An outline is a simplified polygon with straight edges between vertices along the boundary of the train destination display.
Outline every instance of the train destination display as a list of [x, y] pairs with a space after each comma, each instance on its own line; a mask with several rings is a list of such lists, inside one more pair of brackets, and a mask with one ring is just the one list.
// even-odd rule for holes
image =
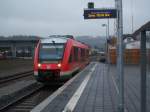
[[116, 9], [97, 9], [93, 8], [95, 9], [84, 9], [84, 19], [99, 19], [112, 18], [116, 18], [117, 17], [117, 13]]

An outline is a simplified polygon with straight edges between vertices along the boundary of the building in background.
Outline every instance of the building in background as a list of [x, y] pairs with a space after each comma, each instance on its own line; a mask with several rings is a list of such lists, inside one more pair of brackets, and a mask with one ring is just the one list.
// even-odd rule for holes
[[0, 57], [1, 59], [6, 58], [32, 58], [34, 55], [34, 50], [37, 43], [38, 43], [39, 37], [31, 36], [14, 36], [10, 37], [0, 37]]
[[[127, 34], [123, 36], [124, 42], [124, 63], [127, 64], [139, 64], [140, 62], [140, 41], [141, 37], [140, 34], [142, 30], [146, 29], [150, 29], [150, 21], [148, 22], [142, 26], [132, 34]], [[115, 64], [117, 60], [117, 55], [116, 51], [117, 43], [117, 37], [116, 39], [115, 37], [111, 39], [109, 45], [110, 61], [110, 63]], [[150, 64], [150, 31], [146, 31], [146, 39], [147, 37], [146, 43], [148, 63]]]

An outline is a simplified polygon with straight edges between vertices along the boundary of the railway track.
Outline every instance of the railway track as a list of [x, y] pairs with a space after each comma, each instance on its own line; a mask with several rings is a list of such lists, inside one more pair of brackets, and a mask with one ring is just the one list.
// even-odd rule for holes
[[24, 77], [31, 76], [33, 74], [33, 70], [30, 70], [30, 71], [19, 73], [13, 75], [0, 78], [0, 84], [3, 84], [8, 82], [13, 81], [17, 79], [23, 78]]
[[2, 112], [30, 112], [30, 110], [31, 110], [37, 105], [45, 99], [55, 91], [59, 86], [42, 86], [38, 88], [33, 91], [29, 94], [25, 95], [21, 98], [14, 102], [9, 105], [5, 106], [6, 107], [0, 110]]

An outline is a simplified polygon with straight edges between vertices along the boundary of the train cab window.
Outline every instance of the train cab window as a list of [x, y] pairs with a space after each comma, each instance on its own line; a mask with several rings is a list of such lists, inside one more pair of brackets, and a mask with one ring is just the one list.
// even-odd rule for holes
[[53, 60], [57, 61], [61, 60], [63, 57], [64, 48], [64, 44], [42, 44], [40, 45], [39, 56], [39, 60], [42, 61], [53, 61], [51, 60], [55, 61]]

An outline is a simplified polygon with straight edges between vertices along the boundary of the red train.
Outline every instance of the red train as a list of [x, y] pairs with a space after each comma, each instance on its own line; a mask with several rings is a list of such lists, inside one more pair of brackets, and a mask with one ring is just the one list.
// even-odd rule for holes
[[34, 74], [37, 80], [37, 81], [45, 83], [46, 82], [59, 81], [63, 81], [68, 79], [72, 77], [73, 74], [79, 71], [86, 66], [89, 62], [89, 46], [75, 40], [74, 40], [72, 36], [50, 36], [52, 37], [41, 39], [39, 42], [35, 50], [34, 65]]

